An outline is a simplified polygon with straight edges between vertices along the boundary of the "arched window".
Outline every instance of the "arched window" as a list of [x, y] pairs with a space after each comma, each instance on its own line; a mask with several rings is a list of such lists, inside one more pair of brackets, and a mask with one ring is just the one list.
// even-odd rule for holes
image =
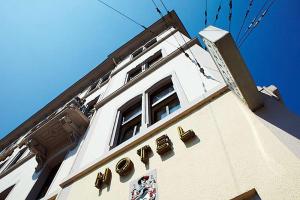
[[131, 100], [121, 107], [118, 111], [117, 121], [117, 125], [115, 129], [115, 134], [113, 142], [110, 146], [114, 147], [124, 142], [132, 137], [136, 135], [140, 132], [140, 129], [142, 121], [142, 102], [141, 95]]
[[149, 92], [148, 95], [148, 100], [149, 104], [148, 109], [150, 120], [149, 119], [150, 124], [153, 124], [179, 109], [181, 106], [179, 99], [173, 84], [170, 77], [168, 77], [152, 87]]

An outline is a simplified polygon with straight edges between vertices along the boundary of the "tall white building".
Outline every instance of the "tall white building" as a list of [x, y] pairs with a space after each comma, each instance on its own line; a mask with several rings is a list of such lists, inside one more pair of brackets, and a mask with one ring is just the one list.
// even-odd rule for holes
[[202, 47], [197, 38], [191, 38], [176, 14], [172, 11], [112, 53], [103, 62], [5, 137], [0, 142], [0, 199], [18, 200], [25, 199], [67, 199], [71, 200], [94, 199], [185, 199], [194, 200], [231, 199], [296, 200], [300, 199], [300, 119], [285, 108], [276, 86], [262, 87], [256, 86], [230, 34], [214, 27], [209, 27], [199, 33], [208, 49]]

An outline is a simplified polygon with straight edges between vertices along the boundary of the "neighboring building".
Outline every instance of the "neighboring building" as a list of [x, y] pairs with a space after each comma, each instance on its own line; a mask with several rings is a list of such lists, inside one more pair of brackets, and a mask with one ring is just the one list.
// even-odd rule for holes
[[109, 55], [107, 59], [1, 140], [0, 168], [0, 199], [18, 200], [25, 199], [56, 199], [81, 200], [105, 199], [109, 200], [126, 199], [231, 200], [249, 199], [276, 200], [300, 200], [300, 119], [286, 109], [276, 87], [256, 87], [252, 78], [229, 33], [213, 27], [209, 27], [200, 32], [208, 51], [202, 48], [197, 38], [191, 39], [175, 12], [173, 11]]

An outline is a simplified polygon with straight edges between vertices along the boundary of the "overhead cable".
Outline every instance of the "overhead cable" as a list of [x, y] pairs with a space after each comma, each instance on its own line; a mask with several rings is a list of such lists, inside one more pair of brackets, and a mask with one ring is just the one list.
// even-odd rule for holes
[[207, 27], [208, 19], [208, 15], [207, 4], [207, 0], [206, 0], [205, 9], [205, 14], [204, 12], [205, 16], [205, 27]]
[[249, 4], [244, 17], [242, 24], [238, 33], [236, 41], [238, 41], [239, 38], [242, 30], [244, 26], [246, 20], [249, 15], [251, 9], [253, 5], [253, 0], [249, 0]]
[[232, 0], [229, 0], [229, 13], [228, 17], [229, 23], [229, 32], [231, 32], [231, 28], [232, 14]]
[[[163, 21], [166, 27], [167, 30], [170, 26], [171, 27], [168, 23], [158, 6], [155, 2], [155, 0], [151, 0], [158, 14], [159, 14]], [[175, 35], [173, 35], [174, 38], [178, 45], [177, 48], [178, 49], [184, 53], [187, 57], [189, 56], [185, 51], [180, 44], [180, 43]], [[166, 9], [168, 9], [165, 6], [163, 7]], [[161, 0], [162, 4], [164, 3]]]
[[259, 17], [254, 23], [251, 29], [248, 33], [241, 41], [239, 45], [240, 48], [242, 45], [252, 32], [260, 23], [262, 20], [266, 15], [272, 6], [275, 2], [277, 0], [272, 0], [270, 4], [268, 6], [261, 14]]
[[[192, 50], [189, 47], [189, 50], [194, 59], [194, 60], [191, 59], [188, 53], [184, 51], [184, 50], [181, 46], [175, 35], [173, 35], [175, 39], [180, 47], [179, 47], [183, 53], [184, 53], [186, 57], [190, 59], [199, 69], [202, 74], [205, 75], [204, 68], [203, 69], [197, 60]], [[164, 18], [164, 17], [162, 13], [159, 9], [157, 5], [154, 0], [151, 0], [156, 8], [157, 12], [159, 13], [166, 24], [167, 27], [169, 27], [168, 23]], [[180, 31], [179, 30], [179, 35], [180, 35], [185, 44], [186, 46], [187, 44], [187, 42]], [[169, 13], [169, 10], [165, 7], [167, 6], [164, 6], [165, 11], [168, 13]], [[160, 0], [163, 5], [165, 5], [163, 2], [163, 0]]]
[[240, 43], [242, 40], [248, 33], [252, 28], [255, 23], [257, 19], [261, 14], [263, 10], [266, 6], [269, 0], [265, 0], [264, 4], [263, 5], [255, 16], [252, 20], [248, 27], [247, 26], [247, 30], [242, 34], [240, 41], [237, 41]]
[[219, 15], [221, 10], [222, 2], [224, 0], [220, 0], [220, 1], [217, 11], [213, 25], [214, 24], [215, 24], [219, 18]]
[[122, 12], [114, 8], [105, 2], [101, 0], [96, 0], [99, 2], [109, 8], [116, 12], [122, 16], [126, 18], [132, 22], [143, 28], [145, 31], [147, 28], [145, 26], [138, 22]]

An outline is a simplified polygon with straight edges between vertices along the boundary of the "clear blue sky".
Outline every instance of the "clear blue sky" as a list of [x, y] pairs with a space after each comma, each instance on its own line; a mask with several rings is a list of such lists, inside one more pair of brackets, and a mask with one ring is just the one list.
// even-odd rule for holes
[[[1, 0], [0, 5], [0, 87], [1, 91], [0, 106], [0, 138], [11, 131], [101, 62], [107, 55], [141, 31], [142, 29], [105, 7], [95, 0]], [[266, 85], [275, 84], [280, 90], [286, 104], [291, 111], [300, 115], [299, 96], [299, 78], [300, 71], [299, 67], [300, 59], [299, 53], [300, 45], [298, 41], [300, 34], [300, 0], [278, 0], [269, 13], [258, 27], [244, 44], [241, 51], [255, 80], [258, 85]], [[182, 20], [191, 36], [195, 37], [204, 26], [204, 16], [205, 0], [163, 0], [169, 9], [174, 9]], [[146, 26], [150, 25], [159, 18], [153, 7], [151, 0], [104, 0], [108, 3], [126, 13]], [[233, 0], [233, 15], [232, 30], [234, 37], [238, 31], [248, 4], [247, 0]], [[223, 0], [223, 5], [217, 26], [228, 29], [228, 0]], [[220, 0], [208, 0], [208, 15], [209, 23], [212, 23]], [[263, 0], [254, 0], [254, 4], [249, 20], [255, 15], [264, 2]]]

